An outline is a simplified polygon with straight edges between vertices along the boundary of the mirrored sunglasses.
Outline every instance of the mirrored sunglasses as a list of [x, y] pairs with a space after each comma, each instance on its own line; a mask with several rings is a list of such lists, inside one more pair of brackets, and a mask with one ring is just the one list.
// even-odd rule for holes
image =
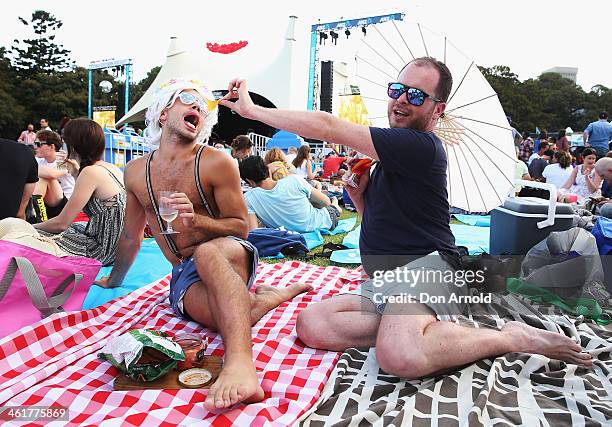
[[393, 99], [399, 99], [402, 95], [402, 94], [406, 93], [407, 100], [410, 104], [415, 106], [419, 106], [423, 105], [426, 99], [429, 98], [436, 102], [443, 102], [438, 98], [434, 97], [428, 94], [420, 89], [411, 87], [400, 83], [395, 82], [388, 84], [388, 96]]

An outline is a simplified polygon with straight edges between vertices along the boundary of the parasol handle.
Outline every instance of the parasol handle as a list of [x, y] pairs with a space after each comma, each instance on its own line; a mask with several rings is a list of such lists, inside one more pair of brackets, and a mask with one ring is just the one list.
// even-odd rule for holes
[[547, 183], [517, 179], [514, 183], [524, 186], [543, 189], [549, 191], [549, 197], [548, 216], [546, 220], [537, 223], [538, 228], [540, 229], [554, 225], [555, 221], [555, 216], [557, 200], [557, 189], [555, 185]]

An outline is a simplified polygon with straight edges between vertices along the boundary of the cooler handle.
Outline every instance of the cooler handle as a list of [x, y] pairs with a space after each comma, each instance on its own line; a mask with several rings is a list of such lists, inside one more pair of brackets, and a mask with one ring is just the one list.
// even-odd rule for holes
[[[547, 190], [549, 191], [549, 197], [548, 216], [546, 220], [538, 222], [537, 225], [540, 229], [554, 225], [555, 221], [555, 216], [557, 200], [557, 187], [553, 184], [540, 182], [536, 181], [531, 181], [518, 179], [514, 182], [520, 185], [525, 186]], [[509, 196], [514, 198], [514, 192]]]

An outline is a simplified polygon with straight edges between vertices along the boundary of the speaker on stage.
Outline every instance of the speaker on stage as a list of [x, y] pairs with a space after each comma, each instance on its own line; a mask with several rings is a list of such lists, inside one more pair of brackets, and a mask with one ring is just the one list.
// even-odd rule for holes
[[332, 113], [332, 105], [333, 83], [333, 61], [321, 61], [321, 74], [320, 97], [320, 110]]

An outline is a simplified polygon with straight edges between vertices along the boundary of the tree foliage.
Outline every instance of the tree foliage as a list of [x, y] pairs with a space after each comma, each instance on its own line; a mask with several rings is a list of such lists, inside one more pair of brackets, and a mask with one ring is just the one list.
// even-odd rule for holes
[[53, 15], [45, 11], [37, 10], [32, 13], [30, 21], [24, 19], [19, 17], [20, 22], [27, 27], [33, 32], [32, 38], [21, 40], [15, 39], [11, 51], [13, 58], [13, 65], [22, 75], [29, 76], [41, 73], [48, 74], [69, 70], [73, 67], [73, 63], [69, 56], [70, 52], [54, 41], [56, 37], [56, 33], [64, 24]]
[[[61, 21], [47, 11], [35, 10], [29, 20], [19, 18], [24, 27], [33, 33], [31, 37], [15, 41], [11, 49], [0, 47], [0, 136], [14, 140], [29, 122], [36, 124], [43, 117], [49, 119], [52, 128], [56, 128], [62, 116], [77, 117], [87, 115], [88, 81], [88, 71], [81, 67], [74, 67], [70, 52], [55, 42], [55, 38], [62, 25]], [[553, 132], [569, 126], [578, 131], [583, 130], [589, 122], [596, 119], [599, 112], [604, 110], [612, 112], [612, 89], [597, 84], [587, 92], [572, 82], [556, 74], [546, 73], [537, 78], [521, 81], [506, 65], [480, 68], [489, 83], [497, 93], [505, 112], [513, 117], [513, 126], [522, 131], [535, 131], [536, 126]], [[92, 74], [93, 96], [93, 105], [116, 105], [118, 116], [123, 113], [123, 86], [107, 71], [96, 71]], [[130, 85], [130, 108], [139, 100], [157, 76], [162, 67], [153, 67], [145, 78]], [[102, 93], [98, 85], [103, 79], [113, 82], [111, 93]]]

